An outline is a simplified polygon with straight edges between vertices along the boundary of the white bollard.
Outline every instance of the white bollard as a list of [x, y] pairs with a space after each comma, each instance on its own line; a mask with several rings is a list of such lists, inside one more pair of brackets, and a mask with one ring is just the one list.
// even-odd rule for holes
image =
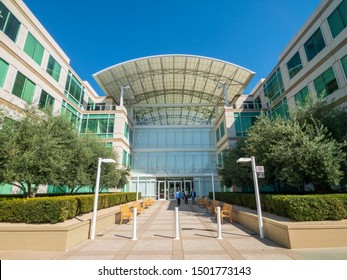
[[136, 236], [137, 230], [137, 209], [135, 206], [133, 209], [133, 236], [132, 240], [137, 240], [137, 234]]
[[217, 239], [223, 239], [221, 233], [221, 221], [220, 212], [220, 208], [218, 205], [217, 210], [217, 221], [218, 235]]
[[178, 211], [178, 207], [175, 207], [175, 234], [176, 232], [175, 236], [175, 240], [179, 240], [180, 239], [179, 232], [179, 224]]

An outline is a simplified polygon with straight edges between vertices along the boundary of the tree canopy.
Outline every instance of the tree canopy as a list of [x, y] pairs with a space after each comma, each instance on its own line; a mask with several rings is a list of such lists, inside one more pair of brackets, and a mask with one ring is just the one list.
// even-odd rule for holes
[[94, 188], [96, 179], [97, 163], [97, 158], [111, 158], [115, 160], [117, 164], [108, 164], [102, 166], [101, 187], [120, 187], [120, 183], [125, 184], [130, 170], [124, 170], [118, 169], [118, 163], [116, 155], [112, 148], [108, 148], [101, 142], [92, 135], [79, 135], [73, 125], [63, 116], [53, 116], [52, 114], [42, 115], [38, 115], [36, 112], [28, 111], [25, 117], [17, 121], [8, 119], [3, 123], [0, 132], [0, 183], [12, 184], [22, 190], [26, 197], [33, 197], [36, 195], [39, 185], [53, 185], [57, 187], [68, 186], [72, 193], [76, 191], [82, 186], [87, 186]]

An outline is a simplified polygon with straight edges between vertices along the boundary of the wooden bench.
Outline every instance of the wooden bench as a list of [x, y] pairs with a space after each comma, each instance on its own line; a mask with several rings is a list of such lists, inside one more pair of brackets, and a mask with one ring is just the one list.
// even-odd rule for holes
[[121, 206], [120, 207], [120, 224], [124, 223], [123, 222], [123, 219], [127, 219], [130, 223], [132, 218], [133, 220], [133, 214], [130, 210], [128, 205], [126, 204]]
[[[223, 207], [220, 211], [221, 222], [224, 223], [224, 218], [229, 218], [230, 220], [230, 224], [232, 221], [232, 216], [231, 218], [232, 212], [232, 205], [231, 205], [224, 203]], [[215, 215], [217, 216], [217, 209], [213, 210], [215, 211]]]
[[139, 202], [135, 201], [134, 203], [133, 201], [133, 208], [136, 208], [137, 209], [137, 213], [139, 214], [144, 213], [144, 207], [142, 206], [141, 205]]
[[208, 200], [206, 203], [207, 212], [210, 212], [212, 214], [217, 206], [219, 206], [219, 201], [214, 200], [214, 201], [211, 202], [211, 204]]

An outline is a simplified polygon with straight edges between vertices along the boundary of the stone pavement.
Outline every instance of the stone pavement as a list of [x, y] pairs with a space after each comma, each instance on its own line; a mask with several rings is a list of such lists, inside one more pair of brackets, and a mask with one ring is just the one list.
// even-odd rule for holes
[[238, 224], [225, 221], [222, 227], [222, 239], [217, 239], [217, 224], [214, 217], [207, 213], [205, 209], [194, 205], [182, 203], [179, 209], [180, 239], [175, 240], [175, 211], [176, 201], [156, 201], [153, 206], [145, 210], [143, 214], [137, 216], [137, 240], [132, 240], [133, 230], [133, 224], [116, 224], [97, 234], [95, 240], [87, 240], [66, 252], [36, 251], [0, 251], [0, 259], [5, 260], [122, 260], [149, 260], [153, 259], [162, 260], [264, 260], [302, 260], [306, 259], [313, 260], [319, 259], [326, 260], [336, 259], [341, 260], [347, 260], [347, 248], [317, 249], [304, 249], [296, 250], [284, 248], [268, 239], [260, 239], [258, 234]]

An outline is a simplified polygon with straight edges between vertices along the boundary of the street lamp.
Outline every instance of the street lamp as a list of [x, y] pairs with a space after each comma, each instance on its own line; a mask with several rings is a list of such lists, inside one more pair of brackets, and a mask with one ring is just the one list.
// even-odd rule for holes
[[112, 159], [106, 159], [98, 158], [97, 176], [96, 181], [95, 192], [94, 201], [93, 214], [91, 231], [91, 235], [90, 239], [93, 240], [95, 237], [96, 219], [98, 202], [99, 186], [100, 182], [101, 164], [104, 163], [116, 163], [116, 161]]
[[249, 157], [251, 158], [240, 158], [235, 162], [240, 163], [247, 162], [251, 162], [252, 166], [252, 171], [254, 184], [256, 200], [256, 204], [258, 217], [259, 230], [260, 234], [260, 238], [264, 238], [263, 223], [262, 218], [262, 214], [260, 200], [259, 190], [257, 176], [255, 159], [254, 156]]
[[125, 89], [129, 89], [130, 87], [129, 85], [123, 86], [122, 84], [121, 88], [120, 101], [120, 106], [123, 106], [124, 95]]

